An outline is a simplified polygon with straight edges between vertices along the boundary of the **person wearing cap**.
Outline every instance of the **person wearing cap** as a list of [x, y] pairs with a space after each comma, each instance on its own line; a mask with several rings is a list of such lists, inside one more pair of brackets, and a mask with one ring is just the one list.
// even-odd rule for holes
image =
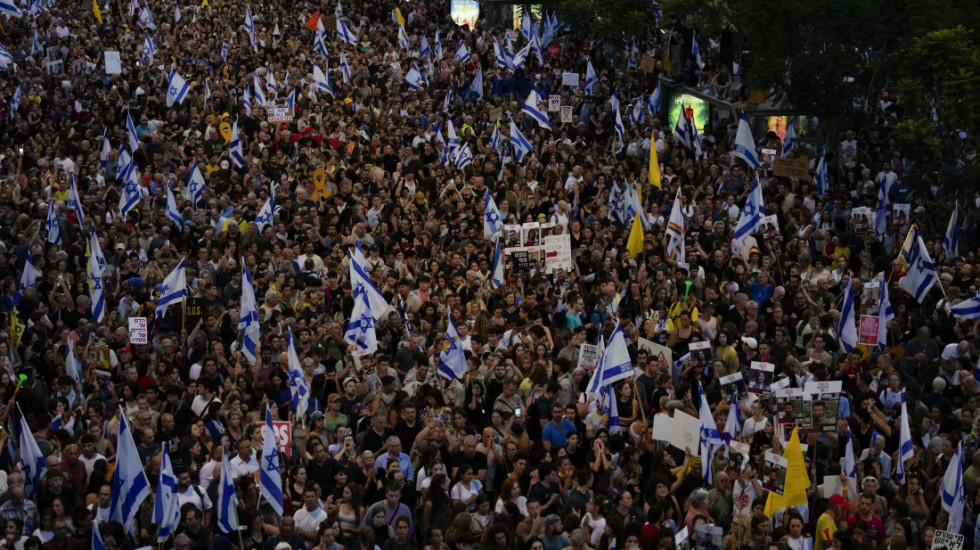
[[341, 395], [332, 392], [327, 399], [327, 411], [323, 413], [325, 432], [332, 435], [338, 425], [347, 425], [349, 422], [348, 416], [341, 412]]
[[829, 501], [829, 505], [821, 516], [818, 518], [814, 546], [814, 550], [826, 550], [833, 546], [834, 535], [838, 530], [838, 523], [849, 506], [846, 499], [842, 495], [835, 494], [830, 497]]

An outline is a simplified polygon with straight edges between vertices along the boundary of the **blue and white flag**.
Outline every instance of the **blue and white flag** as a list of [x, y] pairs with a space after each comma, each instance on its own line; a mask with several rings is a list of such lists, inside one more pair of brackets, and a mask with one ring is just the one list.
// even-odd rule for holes
[[141, 504], [150, 494], [150, 486], [144, 471], [129, 424], [121, 408], [117, 413], [119, 424], [119, 432], [117, 446], [116, 463], [112, 478], [112, 497], [109, 515], [109, 520], [123, 525], [127, 534], [132, 541], [136, 542], [135, 517], [140, 510]]
[[74, 353], [74, 344], [71, 338], [67, 339], [66, 360], [65, 371], [76, 383], [81, 383], [84, 377], [84, 373], [80, 364], [77, 360]]
[[419, 57], [423, 58], [427, 57], [431, 55], [431, 48], [424, 34], [421, 34], [421, 43]]
[[484, 97], [484, 93], [483, 89], [484, 83], [484, 79], [481, 67], [478, 66], [471, 83], [466, 91], [459, 93], [461, 97], [465, 95], [470, 96], [476, 96], [481, 102]]
[[742, 429], [742, 423], [740, 417], [739, 407], [737, 401], [737, 396], [733, 396], [733, 401], [732, 406], [729, 411], [728, 417], [725, 424], [724, 431], [721, 435], [721, 439], [726, 443], [737, 440], [741, 437]]
[[971, 298], [960, 302], [950, 308], [950, 313], [956, 317], [962, 319], [973, 321], [980, 319], [980, 294], [979, 294]]
[[504, 144], [501, 138], [499, 126], [499, 122], [494, 124], [494, 129], [489, 141], [490, 148], [499, 154], [502, 154]]
[[530, 17], [528, 9], [524, 9], [522, 15], [520, 26], [520, 31], [526, 40], [530, 40], [534, 33], [534, 25]]
[[758, 159], [755, 142], [746, 115], [742, 112], [740, 119], [733, 151], [736, 156], [742, 159], [747, 163], [750, 170], [754, 170], [760, 163]]
[[43, 481], [47, 468], [47, 462], [41, 451], [32, 431], [29, 426], [19, 404], [16, 404], [19, 418], [18, 443], [21, 469], [24, 476], [25, 494], [28, 499], [36, 499], [43, 486]]
[[155, 312], [156, 318], [163, 318], [169, 306], [175, 303], [184, 301], [187, 296], [185, 269], [185, 261], [183, 257], [175, 268], [164, 280], [159, 289], [160, 295], [157, 301]]
[[591, 62], [591, 59], [588, 59], [587, 64], [586, 72], [584, 89], [587, 95], [594, 95], [595, 91], [595, 86], [598, 82], [597, 75]]
[[905, 462], [913, 458], [914, 454], [914, 450], [909, 423], [905, 392], [902, 392], [900, 427], [900, 438], [899, 451], [895, 474], [899, 482], [904, 482], [906, 475], [906, 469]]
[[511, 57], [512, 64], [513, 70], [520, 69], [524, 65], [531, 51], [532, 44], [528, 43], [525, 47], [520, 50]]
[[122, 148], [119, 157], [119, 169], [117, 172], [117, 178], [123, 181], [121, 197], [119, 203], [119, 210], [121, 214], [125, 214], [137, 207], [142, 196], [135, 160]]
[[[180, 520], [180, 504], [178, 499], [177, 480], [171, 461], [167, 442], [163, 442], [162, 457], [153, 510], [152, 522], [159, 526], [157, 542], [162, 543], [169, 539]], [[97, 524], [92, 528], [97, 529]]]
[[540, 95], [536, 90], [532, 88], [522, 108], [522, 112], [526, 114], [536, 121], [539, 127], [552, 130], [546, 107]]
[[293, 410], [294, 414], [293, 421], [297, 423], [309, 409], [310, 391], [305, 378], [295, 348], [291, 328], [288, 333], [288, 343], [287, 348], [288, 368], [289, 386]]
[[98, 522], [93, 522], [92, 529], [92, 539], [91, 544], [92, 546], [92, 550], [105, 550], [105, 546], [101, 535]]
[[615, 177], [611, 185], [609, 199], [609, 217], [623, 225], [626, 228], [630, 227], [624, 216], [625, 204], [624, 198], [617, 179]]
[[355, 35], [351, 32], [342, 19], [338, 17], [336, 20], [337, 35], [338, 39], [345, 43], [355, 46], [359, 43]]
[[248, 36], [251, 47], [253, 51], [258, 51], [257, 42], [255, 33], [254, 22], [250, 6], [247, 6], [246, 16], [245, 17], [244, 28]]
[[409, 39], [407, 33], [403, 27], [400, 24], [398, 27], [398, 42], [399, 46], [403, 48], [406, 52], [410, 52], [410, 48]]
[[243, 150], [237, 123], [237, 117], [232, 127], [232, 139], [231, 139], [229, 151], [231, 159], [237, 168], [242, 168], [244, 164]]
[[196, 213], [197, 209], [197, 206], [203, 195], [203, 192], [206, 187], [206, 183], [204, 180], [203, 175], [196, 161], [195, 161], [191, 168], [187, 185], [188, 198], [190, 199], [193, 208]]
[[734, 233], [734, 239], [741, 242], [754, 231], [757, 229], [765, 215], [765, 205], [759, 178], [757, 175], [751, 186], [744, 206], [741, 211]]
[[694, 159], [699, 160], [706, 157], [702, 145], [702, 136], [697, 127], [695, 118], [693, 115], [690, 120], [690, 124], [693, 144], [694, 148]]
[[28, 288], [36, 288], [36, 281], [40, 274], [34, 266], [32, 256], [30, 249], [28, 249], [26, 255], [23, 271], [19, 283], [17, 291], [15, 295], [15, 302], [18, 302]]
[[443, 348], [439, 356], [437, 368], [438, 374], [451, 380], [463, 378], [467, 370], [467, 365], [462, 344], [459, 339], [459, 335], [453, 322], [451, 312], [447, 312], [448, 317], [446, 333], [444, 337]]
[[267, 406], [262, 436], [263, 445], [260, 460], [260, 479], [259, 488], [261, 494], [279, 516], [283, 516], [283, 502], [282, 473], [280, 468], [278, 448], [278, 440], [274, 428], [270, 409]]
[[703, 477], [706, 482], [712, 483], [714, 474], [711, 467], [713, 453], [716, 447], [723, 443], [722, 439], [718, 431], [702, 386], [699, 384], [699, 419], [701, 423], [700, 435], [699, 439], [700, 445], [700, 454], [702, 463]]
[[541, 42], [536, 27], [529, 43], [531, 49], [535, 54], [538, 60], [539, 68], [544, 66], [543, 54], [543, 50], [541, 46]]
[[350, 266], [350, 273], [352, 289], [352, 293], [355, 299], [362, 294], [366, 294], [368, 303], [373, 317], [377, 321], [388, 307], [388, 303], [380, 292], [375, 286], [370, 278], [364, 254], [359, 241], [355, 241], [355, 248], [352, 252]]
[[278, 93], [278, 86], [275, 79], [273, 69], [270, 65], [266, 70], [266, 88], [269, 93], [271, 98], [270, 102], [274, 104], [276, 97]]
[[704, 70], [704, 64], [701, 58], [701, 54], [699, 44], [696, 33], [692, 33], [691, 54], [699, 70]]
[[317, 23], [317, 27], [314, 33], [314, 50], [320, 53], [326, 61], [329, 57], [326, 45], [327, 39], [325, 30], [322, 23], [322, 18], [318, 18]]
[[71, 209], [74, 214], [80, 228], [84, 220], [84, 213], [82, 207], [82, 202], [77, 187], [74, 176], [74, 174], [70, 175], [69, 194], [67, 204], [68, 208]]
[[257, 214], [254, 221], [260, 233], [266, 225], [270, 225], [274, 222], [275, 204], [275, 200], [273, 195], [271, 195]]
[[615, 110], [614, 129], [616, 136], [617, 146], [616, 144], [615, 154], [620, 154], [625, 148], [626, 137], [625, 136], [625, 129], [619, 108]]
[[14, 62], [13, 57], [5, 47], [0, 43], [0, 68], [7, 69]]
[[880, 297], [878, 309], [878, 316], [879, 320], [878, 331], [878, 348], [882, 350], [886, 349], [887, 335], [887, 323], [896, 317], [889, 297], [887, 278], [882, 273], [882, 279], [880, 285]]
[[656, 116], [657, 112], [660, 110], [661, 104], [661, 85], [658, 83], [657, 87], [649, 97], [647, 103], [647, 108], [649, 112], [652, 116]]
[[483, 235], [485, 239], [492, 239], [499, 234], [502, 228], [502, 216], [490, 192], [486, 190], [484, 204], [484, 216]]
[[965, 504], [965, 493], [963, 479], [963, 460], [962, 443], [960, 441], [943, 477], [941, 488], [941, 507], [949, 513], [949, 522], [946, 530], [954, 534], [960, 534], [963, 523]]
[[846, 438], [843, 475], [857, 480], [857, 473], [855, 457], [853, 445], [853, 438], [849, 428], [847, 431]]
[[153, 29], [157, 29], [156, 25], [149, 10], [147, 5], [143, 5], [140, 10], [138, 22], [142, 27]]
[[620, 432], [622, 428], [618, 411], [618, 406], [613, 386], [603, 386], [600, 390], [597, 402], [601, 403], [600, 414], [604, 426], [610, 434], [615, 434]]
[[204, 100], [204, 110], [207, 111], [207, 104], [213, 97], [210, 90], [209, 84], [209, 80], [207, 78], [205, 83]]
[[400, 295], [398, 295], [401, 315], [406, 333], [409, 337], [413, 334], [411, 323], [408, 317], [406, 307], [404, 301]]
[[166, 187], [166, 200], [165, 211], [168, 218], [174, 222], [178, 229], [182, 228], [183, 221], [173, 193], [172, 187], [168, 185]]
[[449, 153], [451, 160], [455, 161], [456, 156], [460, 145], [459, 139], [455, 131], [453, 122], [451, 118], [447, 118], [447, 134], [449, 149]]
[[826, 151], [824, 151], [818, 163], [813, 179], [817, 189], [818, 196], [822, 197], [829, 187], [829, 177], [826, 158]]
[[795, 146], [798, 140], [796, 128], [796, 116], [790, 116], [785, 131], [780, 157], [786, 157]]
[[858, 339], [855, 318], [854, 301], [852, 283], [852, 277], [849, 276], [841, 308], [841, 314], [838, 329], [838, 335], [841, 347], [846, 354], [851, 351], [858, 345]]
[[12, 117], [17, 114], [18, 109], [21, 102], [23, 86], [23, 82], [20, 82], [13, 95], [10, 102], [10, 107], [9, 116]]
[[133, 121], [131, 114], [127, 109], [127, 134], [130, 150], [135, 152], [138, 148], [140, 144], [140, 141], [136, 126]]
[[87, 274], [92, 314], [93, 319], [101, 322], [105, 316], [105, 298], [102, 280], [106, 265], [106, 261], [101, 250], [94, 226], [91, 229], [89, 244], [89, 256], [87, 264]]
[[521, 162], [525, 155], [531, 152], [532, 147], [530, 143], [519, 130], [512, 118], [510, 121], [510, 141], [514, 148], [515, 154], [518, 162]]
[[954, 207], [944, 237], [943, 244], [946, 257], [949, 259], [957, 258], [959, 256], [958, 243], [960, 230], [958, 217], [958, 203], [954, 202]]
[[682, 107], [679, 111], [677, 120], [674, 128], [674, 132], [678, 142], [687, 149], [692, 151], [694, 150], [692, 133], [690, 123], [688, 119], [686, 111], [687, 111], [686, 105], [682, 104]]
[[99, 169], [102, 174], [106, 174], [109, 161], [109, 154], [111, 151], [111, 144], [108, 137], [108, 132], [105, 128], [100, 150], [100, 154]]
[[223, 533], [233, 533], [239, 529], [237, 514], [237, 506], [238, 502], [234, 479], [234, 472], [231, 466], [229, 455], [231, 451], [227, 446], [223, 446], [221, 469], [218, 492], [217, 515], [217, 526]]
[[340, 49], [339, 66], [345, 85], [346, 84], [350, 83], [351, 77], [351, 70], [349, 65], [344, 51]]
[[175, 0], [174, 5], [174, 19], [175, 19], [174, 23], [175, 25], [180, 23], [182, 19], [182, 16], [179, 7], [179, 5], [176, 0]]
[[243, 334], [241, 350], [250, 363], [254, 365], [257, 355], [257, 346], [260, 339], [260, 324], [258, 316], [258, 307], [251, 276], [242, 258], [242, 293], [240, 301], [241, 309], [240, 317], [237, 329]]
[[454, 164], [458, 170], [463, 170], [467, 166], [472, 163], [474, 159], [468, 143], [458, 149]]
[[225, 63], [227, 59], [228, 50], [228, 46], [225, 40], [223, 39], [222, 38], [221, 58], [223, 63]]
[[458, 61], [464, 63], [469, 62], [471, 55], [464, 41], [462, 39], [459, 43], [456, 51], [454, 57]]
[[631, 122], [631, 127], [642, 123], [645, 115], [645, 110], [643, 98], [639, 96], [631, 108], [629, 109], [628, 116]]
[[243, 105], [246, 111], [246, 116], [251, 116], [252, 112], [252, 108], [250, 86], [246, 83], [243, 89]]
[[253, 78], [252, 95], [255, 101], [255, 107], [263, 108], [267, 108], [268, 104], [265, 97], [264, 87], [257, 73], [253, 73]]
[[443, 51], [440, 35], [440, 30], [436, 29], [433, 47], [433, 57], [437, 60], [442, 60], [444, 56]]
[[333, 90], [328, 73], [323, 72], [317, 64], [313, 63], [313, 86], [315, 90], [321, 91], [333, 94]]
[[622, 326], [617, 322], [600, 360], [599, 364], [588, 384], [586, 391], [592, 395], [597, 395], [601, 388], [613, 384], [634, 374], [633, 365], [630, 358], [624, 332]]
[[413, 64], [411, 68], [406, 73], [402, 81], [407, 84], [411, 90], [418, 91], [425, 82], [425, 76], [419, 71], [417, 67]]
[[507, 55], [495, 38], [493, 42], [494, 52], [494, 58], [498, 68], [505, 69], [503, 68], [513, 69], [514, 67], [513, 57]]
[[56, 200], [52, 200], [50, 203], [45, 225], [47, 230], [47, 242], [57, 245], [62, 245], [62, 238], [60, 230], [59, 217], [57, 211]]
[[504, 259], [502, 253], [500, 239], [496, 239], [491, 274], [491, 287], [494, 289], [500, 288], [506, 283]]
[[31, 44], [28, 55], [32, 57], [38, 53], [43, 52], [43, 44], [39, 42], [38, 37], [37, 30], [35, 27]]
[[[367, 292], [359, 291], [354, 295], [354, 305], [344, 338], [347, 343], [353, 345], [359, 353], [369, 354], [375, 352], [378, 348], [378, 342], [375, 327], [376, 320], [373, 316]], [[354, 262], [354, 252], [351, 250], [351, 262]]]
[[189, 83], [174, 70], [172, 70], [168, 79], [167, 100], [167, 106], [170, 107], [175, 103], [181, 104], [186, 97], [190, 89]]
[[284, 106], [290, 110], [291, 112], [295, 112], [295, 98], [296, 86], [294, 85], [290, 91], [285, 101]]
[[908, 261], [907, 274], [899, 281], [899, 285], [915, 298], [917, 302], [921, 304], [930, 290], [938, 281], [936, 268], [928, 254], [928, 250], [917, 229], [915, 229], [913, 242]]
[[887, 183], [884, 179], [879, 186], [875, 210], [875, 235], [878, 237], [886, 233], [888, 226], [889, 198], [885, 187]]

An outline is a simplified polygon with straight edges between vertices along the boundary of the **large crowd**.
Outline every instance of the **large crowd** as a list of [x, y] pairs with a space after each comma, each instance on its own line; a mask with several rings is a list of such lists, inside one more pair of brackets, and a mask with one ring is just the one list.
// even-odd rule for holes
[[[968, 196], [960, 206], [958, 256], [942, 245], [949, 210], [905, 186], [903, 153], [887, 133], [896, 98], [883, 97], [864, 126], [830, 136], [825, 189], [809, 177], [776, 177], [771, 161], [752, 167], [731, 152], [745, 93], [735, 54], [736, 24], [727, 20], [692, 53], [696, 18], [651, 25], [634, 43], [609, 46], [534, 17], [539, 47], [513, 63], [529, 40], [521, 29], [455, 25], [446, 2], [342, 1], [339, 6], [306, 2], [107, 3], [91, 7], [36, 0], [3, 23], [0, 88], [0, 308], [0, 403], [0, 550], [92, 548], [93, 529], [107, 549], [157, 545], [154, 496], [126, 504], [127, 525], [113, 519], [120, 433], [132, 438], [152, 494], [165, 465], [175, 473], [180, 519], [162, 547], [282, 550], [653, 550], [685, 545], [732, 550], [927, 549], [951, 521], [941, 500], [949, 462], [962, 456], [963, 516], [958, 529], [971, 547], [978, 524], [980, 341], [975, 323], [952, 316], [949, 307], [978, 293], [977, 202]], [[503, 285], [495, 279], [495, 239], [484, 238], [487, 195], [531, 246], [543, 228], [568, 238], [571, 257], [566, 269], [505, 254]], [[737, 106], [733, 116], [712, 116], [696, 151], [684, 145], [667, 116], [661, 75]], [[372, 327], [378, 348], [364, 355], [344, 339], [355, 307], [350, 259], [360, 246], [374, 286], [390, 306]], [[883, 285], [894, 309], [881, 346], [842, 347], [839, 322], [849, 287], [858, 313], [876, 315]], [[899, 284], [909, 268], [900, 252], [914, 223], [939, 273], [939, 282], [918, 300]], [[595, 347], [621, 331], [634, 371], [599, 393], [590, 391]], [[707, 411], [719, 431], [739, 432], [705, 456], [697, 436], [685, 447], [656, 428]], [[283, 499], [276, 507], [259, 493], [267, 410], [277, 424]], [[256, 295], [260, 336], [253, 361], [242, 342], [243, 265]], [[737, 240], [733, 231], [757, 179], [771, 224]], [[550, 112], [551, 130], [521, 111], [531, 90], [572, 107], [570, 123]], [[630, 253], [630, 228], [615, 204], [633, 185], [641, 207], [642, 251]], [[239, 533], [221, 529], [222, 459], [234, 477]], [[450, 317], [465, 355], [466, 372], [450, 377], [439, 365]], [[185, 261], [187, 297], [156, 316], [166, 276]], [[875, 208], [880, 187], [899, 205], [878, 236], [857, 208]], [[295, 350], [308, 395], [297, 412], [289, 346]], [[683, 257], [670, 252], [675, 200], [683, 219]], [[791, 507], [766, 506], [802, 476], [807, 479]], [[804, 471], [781, 468], [771, 457], [803, 448]], [[45, 461], [40, 484], [23, 458], [36, 445]], [[900, 448], [903, 407], [907, 407], [913, 458]], [[147, 344], [134, 343], [129, 320], [145, 317]], [[832, 388], [803, 406], [777, 400], [786, 394], [810, 401], [810, 387]], [[755, 148], [782, 151], [780, 136], [770, 131]], [[530, 144], [526, 153], [511, 144], [516, 129]], [[655, 148], [660, 178], [649, 175], [650, 148]], [[105, 259], [92, 278], [95, 242]]]

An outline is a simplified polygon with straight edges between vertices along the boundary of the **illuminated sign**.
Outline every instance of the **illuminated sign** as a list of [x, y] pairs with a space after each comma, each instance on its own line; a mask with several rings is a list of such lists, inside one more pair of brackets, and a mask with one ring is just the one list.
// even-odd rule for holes
[[668, 107], [668, 122], [672, 129], [677, 121], [682, 107], [687, 109], [688, 116], [693, 118], [699, 133], [703, 133], [705, 127], [709, 121], [709, 104], [704, 100], [692, 95], [686, 94], [679, 94], [672, 97]]
[[458, 25], [465, 25], [473, 28], [480, 14], [480, 8], [477, 0], [452, 0], [451, 7], [451, 16], [454, 22]]

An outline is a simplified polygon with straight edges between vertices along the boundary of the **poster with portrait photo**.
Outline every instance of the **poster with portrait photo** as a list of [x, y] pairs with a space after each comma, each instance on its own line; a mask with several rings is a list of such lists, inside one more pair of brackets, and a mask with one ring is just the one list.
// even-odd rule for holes
[[762, 233], [766, 242], [776, 241], [779, 236], [779, 224], [777, 214], [763, 217], [758, 230]]
[[863, 236], [871, 233], [874, 227], [874, 217], [871, 208], [864, 206], [851, 209], [849, 223], [854, 232], [859, 236]]
[[721, 377], [719, 382], [727, 400], [731, 402], [737, 402], [748, 398], [748, 391], [741, 372], [737, 372], [732, 374]]
[[516, 248], [522, 246], [523, 242], [522, 237], [522, 226], [515, 224], [506, 224], [502, 226], [504, 238], [502, 245], [503, 248]]
[[722, 550], [724, 530], [721, 526], [712, 524], [702, 523], [695, 526], [696, 541], [695, 546], [695, 550]]
[[771, 451], [767, 451], [764, 456], [762, 486], [767, 490], [775, 493], [783, 496], [785, 485], [788, 463], [787, 459]]
[[540, 227], [540, 223], [536, 222], [528, 222], [523, 224], [522, 223], [523, 241], [523, 246], [528, 248], [536, 252], [542, 244]]
[[555, 234], [555, 223], [547, 222], [549, 223], [539, 223], [539, 235], [540, 243], [544, 243], [547, 237]]
[[748, 382], [748, 393], [767, 394], [771, 393], [770, 386], [773, 381], [775, 364], [753, 361], [750, 366], [750, 374]]
[[690, 359], [692, 367], [702, 369], [703, 374], [707, 375], [712, 365], [712, 360], [713, 356], [710, 341], [703, 341], [689, 343]]
[[811, 409], [809, 399], [809, 395], [803, 389], [797, 388], [785, 388], [773, 392], [777, 414], [777, 421], [781, 424], [794, 424], [804, 428], [809, 427], [810, 423]]
[[910, 213], [911, 211], [910, 204], [906, 203], [900, 204], [892, 204], [892, 226], [897, 229], [901, 229], [907, 227], [910, 222]]
[[805, 384], [804, 390], [811, 398], [811, 425], [814, 429], [818, 427], [824, 431], [834, 431], [837, 425], [842, 387], [842, 381], [812, 381]]
[[691, 550], [691, 542], [688, 529], [686, 526], [674, 535], [675, 541], [675, 550]]
[[738, 471], [741, 472], [749, 462], [751, 458], [751, 445], [748, 443], [734, 440], [729, 442], [728, 447], [729, 453], [728, 458], [730, 463], [733, 467], [738, 466]]

